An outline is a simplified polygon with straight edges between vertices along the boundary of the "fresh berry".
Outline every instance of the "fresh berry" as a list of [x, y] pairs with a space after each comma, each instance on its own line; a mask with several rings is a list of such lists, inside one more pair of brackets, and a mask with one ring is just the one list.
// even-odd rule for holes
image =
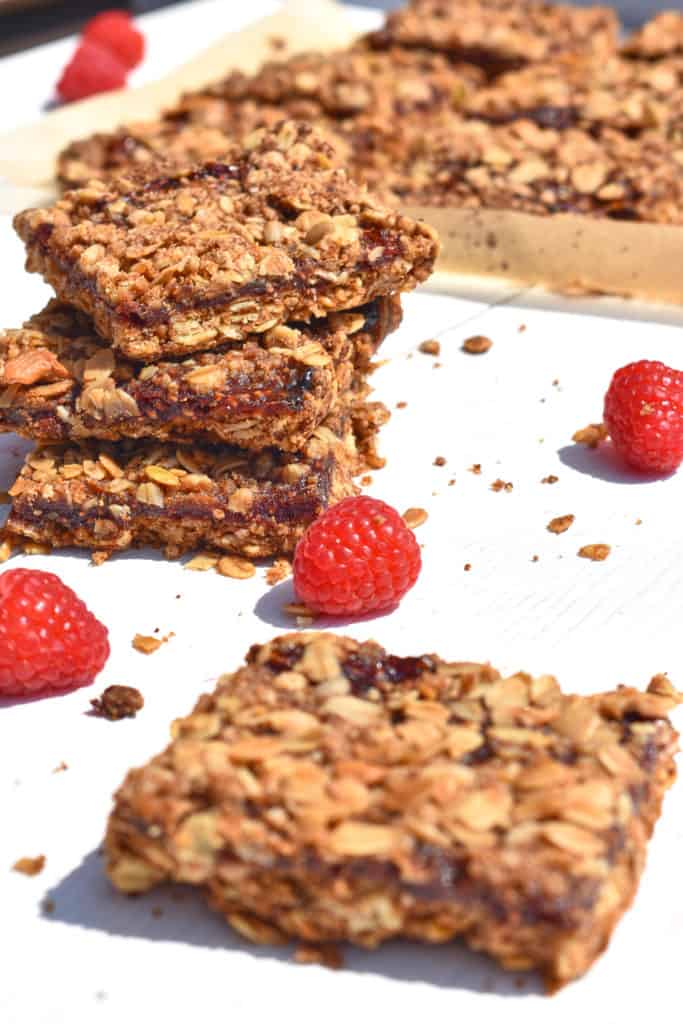
[[296, 548], [293, 570], [295, 590], [298, 598], [314, 611], [332, 615], [360, 615], [388, 610], [396, 605], [416, 581], [421, 567], [420, 550], [414, 535], [397, 512], [382, 501], [366, 496], [343, 499], [309, 526]]
[[604, 401], [604, 421], [615, 448], [630, 465], [641, 471], [663, 473], [674, 471], [683, 462], [683, 373], [656, 361], [641, 360], [627, 365], [615, 372]]
[[82, 40], [63, 72], [56, 88], [59, 96], [64, 102], [79, 100], [95, 94], [123, 87], [126, 83], [126, 69], [112, 53], [94, 42]]
[[126, 69], [131, 70], [142, 62], [145, 50], [145, 37], [136, 27], [129, 14], [123, 10], [109, 10], [97, 15], [86, 23], [82, 33], [83, 39], [93, 42], [112, 53]]
[[108, 630], [94, 616], [72, 590], [54, 574], [35, 570], [13, 569], [0, 574], [0, 697], [57, 693], [88, 685], [102, 669], [109, 655]]

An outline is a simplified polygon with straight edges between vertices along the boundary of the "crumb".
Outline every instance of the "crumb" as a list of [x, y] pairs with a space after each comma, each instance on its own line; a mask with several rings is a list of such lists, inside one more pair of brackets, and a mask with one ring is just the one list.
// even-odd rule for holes
[[433, 365], [433, 369], [437, 369], [442, 367], [444, 365], [440, 362], [435, 362]]
[[20, 857], [13, 865], [11, 869], [27, 876], [32, 877], [41, 873], [45, 865], [46, 861], [45, 855], [41, 855], [34, 857]]
[[559, 382], [560, 383], [558, 378], [554, 378], [552, 382], [552, 386], [557, 387], [559, 386]]
[[578, 430], [573, 434], [572, 439], [575, 443], [584, 444], [591, 448], [595, 448], [602, 441], [608, 437], [608, 433], [603, 423], [590, 424], [586, 427]]
[[336, 945], [329, 943], [311, 944], [313, 943], [302, 943], [297, 949], [295, 953], [295, 959], [297, 963], [306, 964], [318, 964], [333, 969], [340, 969], [344, 965], [343, 955]]
[[154, 634], [158, 634], [160, 632], [160, 628], [158, 627], [156, 627], [153, 631]]
[[373, 478], [371, 474], [366, 474], [360, 478], [360, 482], [362, 486], [369, 486], [373, 483]]
[[42, 901], [40, 905], [42, 910], [46, 914], [53, 914], [56, 908], [55, 900], [46, 897]]
[[215, 568], [219, 561], [219, 557], [208, 553], [202, 553], [195, 556], [185, 564], [184, 568], [193, 571], [207, 571]]
[[490, 350], [493, 344], [492, 340], [485, 336], [477, 335], [467, 338], [463, 343], [462, 350], [470, 354], [483, 354]]
[[126, 717], [135, 717], [137, 712], [144, 706], [144, 699], [138, 690], [132, 687], [119, 685], [113, 685], [106, 688], [99, 698], [95, 698], [91, 700], [92, 709], [96, 716], [107, 718], [111, 721], [116, 721]]
[[446, 463], [446, 458], [442, 456], [437, 456], [434, 460], [434, 465], [438, 467], [443, 467]]
[[291, 602], [283, 604], [282, 610], [285, 614], [294, 616], [298, 618], [310, 618], [312, 622], [315, 618], [315, 613], [306, 605], [302, 603]]
[[550, 533], [559, 534], [566, 532], [574, 522], [575, 518], [574, 514], [567, 514], [553, 518], [547, 525], [546, 528]]
[[531, 561], [535, 563], [539, 561], [539, 556], [536, 554], [534, 554], [531, 559]]
[[285, 38], [281, 36], [270, 36], [268, 40], [270, 46], [273, 50], [277, 51], [281, 51], [286, 49], [287, 43]]
[[480, 475], [482, 471], [481, 464], [474, 464], [469, 467], [469, 471], [475, 475]]
[[559, 477], [553, 474], [551, 474], [541, 479], [541, 484], [553, 484], [558, 482]]
[[599, 544], [591, 544], [583, 546], [578, 552], [579, 557], [585, 558], [594, 561], [603, 561], [609, 556], [611, 549], [610, 545], [598, 543]]
[[235, 579], [245, 579], [253, 577], [256, 572], [256, 568], [252, 561], [245, 558], [233, 555], [221, 557], [217, 565], [217, 571], [219, 575]]
[[165, 641], [162, 639], [151, 636], [136, 634], [132, 642], [133, 648], [139, 652], [148, 655], [157, 651]]
[[164, 913], [163, 907], [156, 905], [151, 907], [151, 915], [155, 918], [161, 918]]
[[434, 339], [430, 339], [422, 342], [418, 347], [420, 352], [426, 354], [434, 356], [440, 355], [441, 347], [440, 343]]
[[491, 490], [497, 493], [502, 491], [509, 492], [513, 490], [513, 483], [504, 481], [501, 478], [497, 478], [491, 485]]
[[60, 773], [68, 770], [69, 766], [65, 761], [61, 761], [53, 770], [52, 774]]
[[448, 482], [448, 486], [454, 486], [456, 482], [456, 480], [455, 478], [451, 478]]
[[107, 551], [94, 551], [91, 555], [91, 564], [96, 567], [97, 567], [105, 563], [111, 556], [111, 552]]
[[287, 559], [281, 558], [277, 558], [273, 563], [266, 571], [265, 576], [267, 584], [272, 586], [282, 581], [290, 575], [292, 571], [292, 565]]
[[428, 518], [428, 513], [424, 508], [418, 507], [410, 507], [403, 513], [402, 517], [404, 521], [411, 529], [415, 529], [424, 523]]
[[181, 599], [182, 594], [176, 594], [175, 598], [176, 600]]
[[635, 525], [642, 525], [643, 521], [641, 518], [639, 518], [635, 520]]
[[399, 409], [403, 409], [407, 407], [407, 402], [405, 401], [400, 401], [396, 403], [396, 408]]
[[22, 542], [22, 549], [25, 555], [47, 555], [52, 553], [52, 548], [48, 545], [32, 541]]
[[469, 562], [464, 564], [464, 571], [468, 572], [471, 571], [472, 567], [471, 562], [470, 564]]
[[518, 329], [518, 333], [524, 333], [527, 329], [527, 325], [523, 323], [519, 325]]

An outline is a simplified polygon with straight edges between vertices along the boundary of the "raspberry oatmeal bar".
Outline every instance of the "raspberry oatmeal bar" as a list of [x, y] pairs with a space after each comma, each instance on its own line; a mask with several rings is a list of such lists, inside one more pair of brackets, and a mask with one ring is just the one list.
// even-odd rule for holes
[[222, 161], [148, 178], [122, 179], [111, 185], [94, 183], [69, 193], [52, 208], [23, 212], [14, 222], [28, 249], [27, 269], [41, 272], [61, 298], [92, 316], [97, 332], [129, 358], [149, 361], [213, 348], [292, 320], [306, 320], [357, 307], [377, 296], [411, 289], [429, 275], [438, 251], [435, 231], [376, 204], [365, 189], [350, 182], [344, 170], [332, 167], [332, 150], [306, 126], [285, 121], [274, 133], [258, 132], [226, 153]]
[[397, 327], [401, 314], [399, 298], [378, 298], [355, 310], [334, 314], [306, 325], [277, 326], [239, 342], [180, 360], [140, 366], [117, 354], [98, 337], [88, 316], [55, 299], [20, 330], [0, 332], [0, 430], [13, 431], [44, 442], [97, 438], [114, 441], [130, 438], [153, 438], [160, 440], [222, 442], [254, 449], [274, 446], [296, 452], [352, 386], [385, 336]]
[[646, 692], [624, 687], [589, 697], [563, 696], [554, 677], [519, 674], [504, 679], [490, 666], [444, 662], [432, 655], [405, 658], [388, 655], [379, 645], [321, 633], [289, 634], [250, 649], [244, 667], [220, 680], [213, 694], [201, 697], [191, 715], [174, 723], [172, 743], [146, 766], [132, 770], [117, 793], [106, 839], [108, 877], [124, 892], [142, 892], [167, 879], [203, 886], [213, 907], [250, 940], [267, 944], [297, 937], [309, 942], [344, 940], [371, 947], [396, 935], [442, 943], [459, 936], [512, 969], [539, 968], [553, 989], [581, 975], [604, 949], [618, 920], [633, 899], [665, 791], [674, 779], [677, 735], [665, 716], [682, 699], [664, 676], [654, 677]]

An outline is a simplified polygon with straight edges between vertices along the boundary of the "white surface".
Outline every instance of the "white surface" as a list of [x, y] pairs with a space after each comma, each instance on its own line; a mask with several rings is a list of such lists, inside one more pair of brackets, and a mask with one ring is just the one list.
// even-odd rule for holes
[[[60, 699], [0, 705], [0, 898], [3, 944], [0, 1020], [4, 1024], [88, 1024], [184, 1020], [335, 1022], [460, 1020], [563, 1024], [580, 1020], [630, 1024], [653, 1012], [653, 992], [672, 1022], [681, 1019], [678, 971], [683, 925], [678, 879], [683, 853], [683, 786], [669, 795], [636, 903], [619, 927], [608, 952], [587, 977], [548, 1001], [531, 977], [519, 982], [457, 945], [437, 949], [398, 943], [375, 953], [351, 952], [341, 973], [292, 964], [290, 951], [255, 949], [237, 939], [193, 892], [162, 891], [133, 902], [111, 892], [97, 854], [113, 790], [131, 765], [142, 762], [165, 744], [171, 719], [186, 712], [220, 672], [237, 666], [249, 645], [291, 626], [278, 610], [290, 596], [290, 583], [268, 589], [261, 568], [254, 580], [234, 581], [189, 571], [146, 554], [124, 555], [94, 570], [84, 555], [66, 554], [11, 561], [58, 572], [111, 628], [112, 658], [95, 686]], [[573, 430], [600, 418], [602, 397], [614, 368], [632, 359], [650, 356], [681, 366], [678, 313], [617, 304], [573, 303], [502, 289], [495, 305], [473, 299], [420, 294], [406, 298], [404, 324], [382, 349], [388, 362], [374, 377], [377, 393], [395, 412], [380, 445], [390, 460], [369, 491], [401, 508], [424, 505], [431, 517], [419, 531], [426, 566], [418, 584], [394, 614], [341, 628], [360, 638], [372, 636], [398, 654], [437, 651], [445, 657], [490, 660], [502, 669], [556, 672], [566, 689], [585, 693], [621, 682], [643, 685], [661, 670], [683, 685], [679, 619], [683, 598], [680, 515], [683, 475], [647, 482], [624, 471], [607, 451], [589, 452], [571, 445]], [[22, 252], [7, 220], [0, 219], [0, 259], [3, 271], [2, 323], [11, 327], [39, 309], [50, 292], [36, 277], [22, 273]], [[136, 720], [110, 723], [86, 715], [90, 699], [110, 683], [134, 684], [144, 693], [146, 706]], [[153, 16], [160, 27], [173, 23], [173, 60], [181, 59], [205, 37], [188, 7]], [[10, 62], [21, 81], [52, 80], [44, 54], [37, 52], [0, 65], [0, 85]], [[25, 444], [8, 437], [0, 445], [0, 488], [8, 487]], [[177, 635], [150, 658], [131, 650], [131, 637], [157, 629]], [[44, 873], [28, 879], [9, 870], [18, 856], [47, 855]], [[612, 544], [612, 556], [600, 565], [576, 558], [578, 547], [592, 541]], [[459, 348], [465, 336], [489, 334], [495, 345], [485, 356], [467, 356]], [[575, 526], [558, 538], [544, 529], [551, 516], [575, 513]], [[416, 348], [428, 336], [442, 341], [441, 368]], [[207, 11], [233, 18], [236, 5], [202, 2], [195, 12]], [[490, 491], [497, 477], [514, 482], [512, 493]], [[54, 914], [40, 913], [44, 897], [55, 900]], [[554, 486], [539, 481], [552, 472], [560, 478]], [[472, 463], [482, 463], [481, 476], [467, 472]], [[436, 455], [446, 456], [446, 467], [433, 466]], [[62, 760], [70, 769], [52, 774]]]

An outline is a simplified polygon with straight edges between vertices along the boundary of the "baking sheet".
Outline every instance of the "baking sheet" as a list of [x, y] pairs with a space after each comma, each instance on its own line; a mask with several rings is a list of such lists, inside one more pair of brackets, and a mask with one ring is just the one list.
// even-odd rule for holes
[[[293, 964], [290, 950], [253, 948], [238, 938], [190, 891], [161, 890], [136, 901], [119, 896], [106, 884], [98, 851], [113, 790], [129, 767], [142, 762], [165, 744], [171, 719], [186, 712], [219, 673], [237, 666], [248, 647], [292, 625], [281, 609], [291, 597], [291, 584], [266, 587], [262, 568], [246, 582], [189, 572], [148, 552], [126, 555], [94, 569], [84, 554], [20, 557], [7, 564], [55, 570], [110, 626], [113, 656], [96, 685], [59, 699], [0, 703], [0, 896], [5, 940], [0, 1005], [2, 1024], [120, 1024], [121, 1020], [172, 1022], [206, 1019], [270, 1024], [275, 1018], [311, 1024], [388, 1019], [394, 1022], [472, 1020], [486, 1024], [574, 1024], [577, 1019], [629, 1024], [652, 1014], [653, 998], [677, 1021], [683, 908], [678, 889], [683, 850], [683, 785], [669, 794], [636, 903], [620, 925], [608, 952], [588, 976], [548, 1001], [533, 977], [509, 975], [456, 943], [442, 948], [395, 943], [373, 953], [349, 952], [342, 972]], [[375, 639], [400, 654], [436, 651], [448, 658], [490, 660], [504, 671], [554, 672], [567, 690], [586, 693], [621, 682], [644, 686], [653, 673], [665, 671], [683, 686], [679, 620], [683, 599], [680, 514], [683, 474], [651, 482], [626, 472], [608, 452], [591, 452], [571, 444], [573, 430], [599, 418], [604, 391], [615, 367], [642, 356], [681, 365], [681, 334], [662, 310], [623, 303], [571, 302], [487, 282], [455, 297], [421, 292], [407, 298], [404, 324], [382, 349], [387, 362], [372, 381], [394, 413], [380, 440], [389, 465], [375, 474], [369, 492], [399, 507], [424, 506], [430, 517], [418, 532], [426, 564], [419, 583], [394, 614], [341, 628], [352, 636]], [[3, 326], [18, 324], [48, 300], [49, 289], [22, 269], [23, 251], [6, 218], [0, 218]], [[136, 720], [111, 723], [88, 716], [89, 700], [113, 682], [138, 686], [147, 704]], [[0, 441], [0, 489], [8, 487], [26, 444], [10, 436]], [[158, 629], [176, 634], [160, 651], [146, 658], [130, 648], [133, 635]], [[18, 856], [47, 855], [43, 874], [28, 879], [9, 870]], [[580, 545], [599, 542], [613, 545], [607, 562], [594, 564], [576, 557]], [[488, 334], [494, 345], [484, 356], [467, 356], [459, 347], [472, 334]], [[569, 513], [577, 517], [569, 532], [555, 537], [544, 529], [551, 517]], [[442, 343], [438, 360], [417, 352], [418, 343], [434, 336]], [[26, 75], [44, 73], [40, 54], [26, 54]], [[190, 5], [165, 14], [187, 19], [187, 37], [197, 16]], [[226, 26], [227, 4], [201, 5]], [[174, 21], [175, 61], [188, 55]], [[494, 493], [489, 487], [497, 477], [513, 483], [513, 491]], [[540, 484], [549, 473], [560, 477], [555, 485]]]

